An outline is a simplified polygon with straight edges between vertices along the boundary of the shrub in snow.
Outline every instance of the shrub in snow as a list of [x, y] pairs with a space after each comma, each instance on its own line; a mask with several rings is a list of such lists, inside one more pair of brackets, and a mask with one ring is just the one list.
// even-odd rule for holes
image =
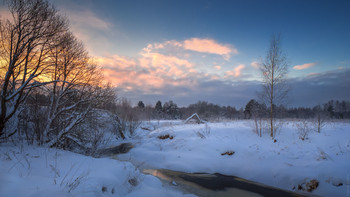
[[264, 104], [262, 104], [253, 99], [252, 99], [246, 104], [244, 112], [245, 118], [252, 119], [253, 119], [254, 122], [253, 131], [258, 134], [258, 136], [262, 137], [262, 131], [265, 126], [264, 127], [264, 122], [266, 122], [264, 117], [267, 117], [266, 110], [267, 112], [266, 105]]
[[313, 124], [316, 131], [319, 133], [321, 132], [322, 128], [326, 126], [328, 122], [328, 118], [324, 113], [320, 113], [320, 111], [313, 120]]
[[[69, 193], [70, 192], [74, 190], [83, 182], [88, 178], [89, 172], [81, 172], [81, 173], [77, 175], [74, 173], [70, 170], [69, 170], [62, 180], [60, 185], [62, 188], [62, 185], [65, 191], [66, 189]], [[75, 168], [74, 167], [73, 165], [71, 169]], [[71, 174], [73, 173], [73, 175]]]
[[262, 137], [263, 133], [267, 133], [269, 130], [269, 123], [267, 119], [255, 116], [252, 117], [252, 122], [249, 123], [249, 125], [252, 129], [252, 131], [258, 135], [260, 137]]
[[[276, 136], [277, 133], [278, 135], [281, 131], [285, 122], [283, 119], [274, 119], [273, 122], [273, 126], [274, 134], [273, 138], [277, 137]], [[269, 129], [270, 131], [270, 126]]]
[[317, 159], [318, 161], [323, 160], [328, 160], [326, 159], [330, 158], [328, 154], [323, 151], [324, 150], [319, 149], [319, 154]]
[[307, 120], [305, 119], [300, 121], [296, 123], [295, 124], [295, 125], [298, 131], [299, 137], [302, 140], [308, 139], [308, 135], [311, 129], [310, 128], [310, 122]]
[[118, 133], [120, 133], [123, 139], [125, 138], [124, 134], [128, 134], [131, 138], [136, 130], [142, 123], [139, 118], [137, 113], [136, 112], [132, 107], [130, 101], [126, 100], [128, 99], [123, 98], [120, 102], [117, 107], [117, 114], [115, 117]]
[[198, 129], [200, 130], [194, 133], [198, 134], [196, 135], [203, 139], [209, 136], [211, 131], [211, 129], [208, 125], [207, 122], [204, 127], [205, 128]]

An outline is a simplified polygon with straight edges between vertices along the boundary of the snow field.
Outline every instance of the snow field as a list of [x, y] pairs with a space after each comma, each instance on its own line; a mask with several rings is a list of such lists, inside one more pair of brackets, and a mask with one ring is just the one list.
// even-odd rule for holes
[[[167, 169], [186, 172], [220, 173], [239, 177], [288, 190], [295, 191], [298, 185], [302, 185], [314, 178], [321, 184], [311, 193], [322, 196], [350, 196], [350, 123], [341, 123], [329, 124], [319, 133], [311, 131], [305, 141], [299, 139], [299, 134], [295, 126], [295, 122], [290, 121], [286, 122], [276, 136], [277, 142], [273, 143], [267, 131], [260, 137], [253, 132], [252, 121], [239, 121], [203, 124], [183, 124], [179, 121], [153, 121], [149, 123], [143, 123], [142, 127], [150, 127], [152, 131], [139, 129], [133, 137], [122, 142], [132, 142], [135, 146], [129, 153], [115, 156], [122, 162], [111, 158], [93, 158], [66, 151], [41, 147], [6, 144], [0, 144], [0, 182], [6, 184], [0, 184], [0, 196], [136, 196], [189, 196], [164, 185], [158, 178], [141, 173], [141, 169]], [[173, 139], [161, 139], [157, 137], [166, 135], [173, 136]], [[111, 139], [108, 146], [120, 143], [120, 141]], [[234, 151], [233, 155], [220, 155], [228, 151]]]
[[[119, 159], [128, 159], [142, 168], [165, 169], [188, 172], [220, 173], [235, 176], [288, 190], [295, 191], [298, 186], [304, 184], [312, 179], [317, 179], [320, 183], [318, 188], [311, 193], [323, 196], [350, 196], [350, 123], [344, 123], [329, 124], [319, 133], [311, 131], [307, 139], [303, 141], [300, 137], [293, 121], [285, 122], [276, 136], [277, 142], [273, 143], [267, 131], [260, 137], [254, 133], [251, 121], [236, 121], [220, 123], [208, 123], [207, 127], [203, 124], [196, 124], [176, 125], [159, 128], [151, 132], [145, 131], [139, 131], [139, 138], [135, 138], [135, 147], [127, 155], [118, 155]], [[167, 134], [175, 138], [162, 140], [157, 137]], [[220, 154], [227, 151], [235, 151], [232, 156]]]
[[28, 146], [29, 147], [20, 147], [19, 146], [4, 146], [0, 147], [0, 196], [49, 196], [53, 197], [66, 196], [143, 196], [146, 194], [152, 196], [184, 196], [182, 193], [163, 187], [161, 181], [150, 175], [144, 175], [129, 162], [123, 162], [108, 158], [94, 158], [85, 156], [62, 150]]

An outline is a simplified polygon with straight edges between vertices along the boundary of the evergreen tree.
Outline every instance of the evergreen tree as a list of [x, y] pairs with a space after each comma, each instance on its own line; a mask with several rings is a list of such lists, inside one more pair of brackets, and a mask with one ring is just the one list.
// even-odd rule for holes
[[138, 106], [140, 109], [144, 109], [145, 108], [145, 104], [141, 101], [138, 102]]
[[162, 105], [161, 101], [157, 101], [156, 105], [155, 106], [155, 110], [157, 113], [161, 113], [162, 111]]

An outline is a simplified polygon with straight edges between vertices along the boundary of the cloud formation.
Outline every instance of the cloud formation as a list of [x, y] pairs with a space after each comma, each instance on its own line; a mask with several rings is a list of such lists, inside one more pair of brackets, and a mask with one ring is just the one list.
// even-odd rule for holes
[[[113, 55], [96, 58], [96, 62], [103, 66], [103, 72], [108, 80], [114, 85], [119, 87], [119, 95], [124, 96], [130, 99], [135, 103], [142, 99], [145, 103], [154, 104], [158, 100], [164, 101], [173, 100], [180, 105], [187, 105], [190, 103], [194, 103], [198, 100], [204, 100], [225, 105], [233, 105], [237, 107], [243, 107], [251, 99], [256, 97], [256, 92], [260, 90], [261, 86], [260, 82], [253, 80], [244, 80], [249, 70], [243, 63], [230, 70], [226, 70], [227, 66], [216, 61], [208, 62], [209, 58], [202, 59], [200, 54], [187, 53], [183, 46], [183, 42], [176, 41], [172, 40], [161, 43], [154, 43], [141, 50], [138, 57], [133, 58], [117, 55]], [[312, 106], [323, 103], [330, 99], [350, 99], [350, 95], [343, 89], [349, 89], [349, 69], [345, 69], [312, 74], [297, 78], [287, 79], [292, 88], [290, 95], [290, 106]], [[314, 62], [308, 64], [300, 65], [299, 69], [314, 66]], [[251, 66], [255, 68], [257, 64], [251, 62]], [[195, 61], [198, 59], [203, 62]]]
[[94, 60], [103, 67], [103, 73], [109, 82], [125, 91], [133, 91], [141, 88], [144, 93], [157, 93], [156, 89], [160, 89], [170, 85], [175, 86], [193, 86], [196, 82], [194, 78], [196, 71], [193, 64], [187, 60], [173, 56], [153, 52], [151, 53], [143, 53], [141, 57], [134, 59], [126, 57], [115, 55], [104, 57], [99, 57]]
[[[201, 82], [210, 81], [231, 81], [240, 76], [244, 65], [239, 65], [231, 71], [225, 73], [226, 68], [221, 64], [220, 59], [212, 57], [203, 58], [201, 53], [213, 53], [213, 49], [201, 50], [197, 44], [197, 51], [186, 49], [185, 44], [188, 40], [182, 41], [171, 40], [161, 43], [155, 43], [149, 44], [139, 52], [138, 56], [133, 58], [117, 55], [105, 55], [97, 57], [96, 62], [103, 67], [103, 73], [108, 81], [113, 85], [119, 87], [125, 94], [129, 95], [128, 92], [135, 92], [139, 91], [143, 94], [158, 95], [164, 94], [165, 89], [169, 90], [170, 87], [174, 89], [183, 89], [182, 95], [192, 92], [199, 86]], [[209, 45], [219, 49], [215, 54], [222, 56], [224, 62], [224, 56], [232, 53], [232, 49], [225, 46], [217, 44], [214, 40], [209, 40]], [[200, 43], [205, 39], [190, 39], [196, 41], [190, 44]], [[192, 44], [193, 50], [195, 48]]]
[[230, 58], [231, 54], [238, 54], [238, 50], [236, 48], [228, 46], [229, 45], [223, 45], [216, 42], [215, 40], [209, 39], [192, 38], [192, 39], [185, 40], [183, 43], [183, 48], [187, 50], [190, 50], [203, 53], [207, 53], [220, 55], [224, 57], [227, 61]]
[[160, 43], [148, 44], [143, 50], [143, 52], [149, 53], [151, 51], [161, 49], [170, 49], [168, 48], [182, 49], [201, 53], [205, 53], [218, 55], [222, 56], [225, 60], [229, 60], [231, 56], [231, 55], [235, 55], [238, 54], [238, 50], [231, 45], [225, 44], [220, 44], [216, 41], [212, 39], [194, 38], [193, 38], [182, 41], [171, 40]]
[[[238, 107], [244, 107], [250, 99], [256, 98], [256, 92], [260, 90], [262, 84], [258, 81], [254, 81], [236, 80], [244, 75], [245, 65], [241, 64], [231, 70], [224, 72], [222, 67], [218, 71], [215, 67], [209, 66], [216, 72], [204, 72], [191, 60], [172, 55], [163, 54], [155, 50], [154, 45], [149, 53], [143, 53], [137, 58], [132, 58], [115, 55], [96, 58], [96, 60], [99, 64], [104, 65], [103, 71], [107, 78], [119, 89], [118, 94], [129, 99], [136, 104], [140, 99], [146, 103], [154, 105], [157, 100], [164, 102], [169, 100], [173, 100], [182, 107], [199, 100], [203, 100], [224, 105], [232, 105]], [[342, 70], [336, 70], [319, 73], [315, 73], [303, 77], [288, 79], [288, 82], [292, 88], [289, 98], [289, 106], [312, 106], [326, 102], [331, 99], [350, 99], [350, 93], [344, 90], [349, 89], [350, 79], [350, 70], [346, 68]], [[216, 74], [223, 73], [224, 75]]]
[[[250, 99], [257, 99], [256, 92], [261, 91], [261, 83], [258, 81], [241, 81], [231, 82], [227, 80], [212, 80], [208, 81], [204, 80], [198, 80], [198, 83], [194, 87], [190, 86], [174, 86], [170, 83], [166, 88], [154, 89], [157, 94], [150, 92], [146, 93], [140, 89], [136, 89], [125, 92], [121, 89], [121, 93], [128, 98], [129, 98], [136, 104], [139, 99], [154, 106], [157, 100], [165, 101], [172, 100], [181, 106], [186, 106], [191, 103], [195, 103], [199, 100], [203, 100], [223, 105], [230, 105], [238, 108], [246, 105]], [[287, 80], [292, 89], [289, 95], [289, 99], [287, 105], [290, 107], [296, 107], [305, 106], [312, 107], [318, 104], [323, 104], [331, 99], [338, 100], [350, 100], [350, 92], [345, 90], [350, 88], [350, 68], [342, 71], [335, 70], [322, 73], [318, 73], [312, 76], [289, 79]]]
[[259, 63], [260, 62], [255, 61], [251, 62], [251, 66], [256, 69], [259, 69], [260, 65]]
[[[129, 93], [140, 92], [137, 94], [148, 95], [156, 95], [160, 96], [166, 93], [170, 89], [183, 91], [175, 93], [181, 95], [190, 94], [195, 91], [203, 83], [214, 81], [222, 81], [219, 83], [228, 83], [236, 80], [242, 76], [242, 70], [246, 67], [242, 63], [230, 71], [226, 60], [233, 54], [238, 54], [237, 50], [230, 45], [217, 43], [216, 40], [196, 38], [192, 38], [183, 41], [171, 40], [165, 41], [161, 43], [150, 43], [145, 48], [141, 49], [137, 56], [132, 58], [118, 55], [103, 55], [96, 58], [96, 62], [103, 67], [103, 73], [108, 81], [113, 85], [117, 87], [122, 91], [124, 95], [131, 96]], [[219, 55], [222, 59], [215, 56], [206, 56], [206, 54], [212, 54]], [[171, 91], [167, 94], [174, 95]]]
[[332, 99], [335, 100], [350, 100], [350, 91], [344, 91], [350, 89], [350, 68], [345, 68], [347, 69], [341, 70], [337, 69], [319, 73], [313, 73], [305, 77], [302, 77], [290, 79], [288, 81], [292, 88], [290, 93], [291, 97], [291, 105], [296, 106], [314, 106], [318, 104], [322, 104]]
[[227, 78], [232, 77], [236, 77], [236, 78], [241, 76], [241, 72], [245, 67], [245, 65], [241, 64], [235, 68], [233, 69], [235, 70], [225, 72], [225, 77]]
[[221, 70], [222, 67], [218, 65], [217, 65], [213, 67], [216, 68], [214, 69]]
[[316, 65], [316, 63], [305, 63], [307, 64], [297, 65], [292, 68], [296, 70], [301, 70], [306, 69], [312, 67]]
[[115, 47], [114, 40], [114, 38], [125, 38], [126, 36], [118, 29], [116, 27], [117, 24], [112, 22], [106, 18], [98, 14], [95, 10], [86, 8], [84, 9], [73, 7], [65, 7], [68, 5], [64, 5], [64, 12], [61, 13], [66, 16], [69, 20], [70, 24], [70, 29], [78, 39], [82, 41], [87, 48], [90, 54], [95, 56], [99, 56], [110, 53]]

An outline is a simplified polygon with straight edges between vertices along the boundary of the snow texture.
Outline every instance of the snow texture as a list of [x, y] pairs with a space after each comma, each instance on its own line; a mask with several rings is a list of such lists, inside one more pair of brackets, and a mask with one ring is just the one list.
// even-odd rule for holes
[[[206, 127], [210, 127], [210, 133], [204, 138], [197, 133], [205, 133], [206, 125], [191, 124], [175, 125], [160, 128], [148, 133], [143, 132], [138, 139], [134, 141], [135, 147], [127, 155], [119, 155], [118, 159], [128, 159], [142, 168], [167, 169], [192, 173], [196, 172], [217, 173], [236, 176], [268, 185], [296, 192], [299, 185], [304, 185], [312, 179], [317, 179], [320, 183], [318, 188], [311, 193], [323, 196], [350, 196], [350, 123], [342, 123], [328, 124], [319, 134], [315, 131], [309, 133], [307, 140], [300, 140], [298, 132], [293, 121], [285, 122], [275, 138], [277, 142], [272, 141], [267, 130], [260, 138], [253, 130], [253, 121], [234, 121], [236, 122], [208, 123]], [[171, 139], [161, 140], [156, 137], [167, 134], [175, 137]], [[232, 156], [220, 154], [228, 151], [236, 152]]]
[[2, 146], [0, 149], [0, 197], [25, 196], [49, 196], [51, 197], [72, 196], [143, 196], [146, 194], [150, 196], [194, 196], [189, 194], [185, 195], [178, 191], [162, 186], [162, 182], [157, 178], [150, 175], [144, 175], [129, 162], [123, 162], [108, 158], [101, 158], [97, 159], [61, 150], [36, 147], [10, 146]]
[[[154, 121], [143, 123], [142, 127], [148, 130], [139, 129], [133, 138], [129, 138], [123, 142], [132, 142], [134, 146], [129, 153], [117, 155], [113, 158], [93, 158], [61, 150], [30, 146], [14, 145], [9, 143], [0, 145], [0, 196], [145, 196], [193, 196], [176, 190], [172, 187], [162, 183], [158, 178], [141, 173], [142, 169], [167, 169], [192, 173], [193, 172], [218, 173], [237, 176], [253, 181], [296, 192], [299, 185], [305, 185], [308, 181], [315, 179], [319, 181], [319, 185], [311, 194], [323, 196], [350, 196], [350, 123], [338, 123], [326, 125], [320, 133], [314, 131], [310, 132], [307, 139], [303, 140], [299, 139], [299, 134], [293, 121], [285, 122], [277, 134], [275, 143], [271, 140], [267, 130], [260, 138], [253, 130], [253, 121], [240, 121], [200, 124], [185, 124], [181, 121]], [[173, 135], [172, 139], [159, 139], [158, 136], [167, 135]], [[115, 140], [109, 145], [115, 145], [121, 141]], [[231, 155], [221, 155], [226, 152], [235, 152]]]

